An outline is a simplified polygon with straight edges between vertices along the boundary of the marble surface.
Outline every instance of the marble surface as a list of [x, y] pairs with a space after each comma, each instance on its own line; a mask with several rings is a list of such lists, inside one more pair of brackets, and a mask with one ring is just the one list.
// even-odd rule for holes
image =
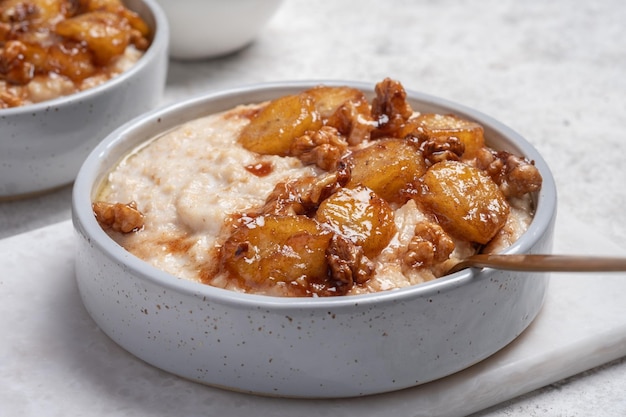
[[[615, 247], [624, 249], [626, 243], [626, 190], [623, 185], [626, 174], [622, 161], [626, 146], [621, 134], [626, 114], [626, 24], [626, 3], [620, 0], [601, 0], [594, 2], [489, 0], [447, 1], [372, 1], [344, 0], [340, 2], [291, 0], [285, 2], [275, 17], [253, 44], [235, 54], [212, 60], [189, 62], [170, 62], [165, 104], [214, 89], [261, 82], [294, 79], [350, 79], [374, 83], [387, 76], [400, 80], [408, 88], [439, 96], [473, 107], [498, 119], [519, 132], [538, 148], [553, 169], [559, 192], [559, 204], [568, 214]], [[617, 360], [497, 405], [477, 414], [481, 416], [518, 416], [551, 415], [557, 416], [624, 415], [623, 388], [626, 384], [626, 359]], [[71, 185], [44, 195], [24, 200], [0, 203], [0, 238], [5, 238], [70, 218]], [[579, 237], [585, 232], [574, 230], [575, 236]]]

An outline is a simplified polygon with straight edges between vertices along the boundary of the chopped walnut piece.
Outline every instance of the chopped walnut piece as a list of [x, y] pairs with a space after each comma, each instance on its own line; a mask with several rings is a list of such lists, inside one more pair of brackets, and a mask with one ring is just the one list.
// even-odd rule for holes
[[299, 196], [293, 183], [285, 182], [279, 182], [274, 188], [265, 201], [264, 205], [261, 209], [261, 214], [292, 215], [304, 214], [306, 210]]
[[532, 161], [527, 160], [514, 155], [509, 155], [505, 162], [505, 174], [506, 182], [501, 185], [501, 189], [505, 195], [510, 196], [519, 197], [528, 193], [534, 192], [540, 189], [542, 184], [542, 177]]
[[0, 110], [1, 108], [5, 108], [16, 107], [22, 105], [23, 101], [21, 98], [4, 91], [0, 91]]
[[465, 146], [461, 140], [453, 136], [434, 136], [426, 139], [421, 143], [420, 148], [424, 157], [431, 165], [446, 160], [452, 160], [459, 161], [465, 150]]
[[415, 235], [410, 241], [404, 256], [404, 262], [411, 267], [430, 267], [447, 260], [456, 246], [452, 240], [438, 224], [424, 221], [419, 223], [415, 227]]
[[338, 108], [328, 119], [328, 125], [336, 127], [340, 133], [346, 136], [349, 145], [354, 146], [370, 139], [370, 132], [374, 129], [375, 124], [371, 116], [367, 102], [362, 102], [356, 103], [352, 101], [348, 101]]
[[35, 65], [27, 61], [27, 56], [28, 48], [23, 42], [16, 40], [11, 40], [6, 42], [0, 50], [0, 79], [5, 79], [8, 83], [22, 85], [26, 84], [35, 76]]
[[327, 171], [336, 168], [338, 162], [348, 147], [346, 140], [340, 135], [335, 127], [325, 126], [316, 131], [308, 131], [302, 136], [294, 140], [291, 146], [289, 154], [297, 157], [306, 164], [316, 164], [318, 167]]
[[375, 85], [376, 96], [372, 101], [372, 116], [378, 124], [377, 129], [372, 132], [372, 136], [376, 137], [391, 136], [397, 136], [394, 134], [400, 130], [413, 114], [413, 111], [406, 99], [406, 92], [402, 84], [389, 78], [387, 78]]
[[374, 264], [365, 256], [363, 248], [355, 244], [348, 239], [335, 233], [331, 239], [329, 246], [326, 251], [326, 255], [329, 266], [331, 277], [335, 282], [334, 286], [344, 294], [351, 289], [354, 284], [361, 284], [366, 282], [372, 275], [374, 271]]
[[144, 224], [144, 215], [138, 210], [135, 202], [133, 201], [127, 204], [119, 203], [109, 203], [102, 201], [97, 201], [91, 204], [96, 218], [101, 227], [123, 233], [128, 233], [140, 230]]
[[316, 177], [310, 184], [310, 185], [301, 191], [302, 199], [306, 204], [317, 207], [323, 201], [342, 187], [346, 185], [350, 178], [349, 175], [346, 175], [346, 171], [339, 170], [332, 173]]
[[476, 159], [476, 167], [482, 170], [486, 174], [492, 178], [492, 180], [498, 184], [501, 182], [500, 179], [501, 173], [503, 172], [504, 164], [503, 160], [497, 157], [497, 152], [491, 150], [486, 148], [483, 148], [478, 151]]
[[417, 137], [421, 141], [437, 139], [445, 141], [452, 137], [459, 141], [463, 146], [463, 151], [459, 153], [459, 157], [464, 160], [474, 159], [478, 150], [484, 147], [484, 130], [481, 125], [470, 120], [451, 114], [422, 113], [415, 117], [410, 119], [406, 124], [400, 134], [406, 136], [408, 135]]
[[483, 147], [476, 158], [477, 166], [488, 174], [499, 187], [503, 194], [508, 197], [520, 197], [526, 194], [540, 190], [542, 183], [542, 178], [539, 170], [535, 167], [534, 162], [521, 157], [516, 156], [504, 151], [497, 152]]
[[[304, 214], [317, 208], [321, 202], [339, 189], [347, 184], [350, 178], [348, 170], [340, 169], [339, 170], [316, 177], [312, 176], [303, 177], [295, 181], [278, 183], [268, 197], [261, 211], [262, 214], [285, 214], [287, 215]], [[344, 167], [341, 163], [339, 167]]]
[[146, 37], [142, 35], [140, 31], [132, 29], [130, 33], [130, 43], [134, 45], [138, 50], [143, 51], [147, 50], [150, 44], [150, 41]]

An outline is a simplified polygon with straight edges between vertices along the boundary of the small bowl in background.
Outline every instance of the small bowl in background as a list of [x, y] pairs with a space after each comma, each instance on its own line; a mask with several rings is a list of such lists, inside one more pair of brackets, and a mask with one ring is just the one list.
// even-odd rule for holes
[[[229, 109], [239, 104], [256, 103], [299, 92], [317, 85], [347, 85], [361, 89], [371, 98], [374, 85], [348, 82], [311, 81], [260, 85], [211, 93], [142, 115], [109, 135], [87, 158], [78, 175], [74, 188], [72, 212], [77, 237], [76, 272], [79, 291], [87, 311], [104, 332], [125, 349], [154, 366], [194, 381], [235, 390], [273, 396], [320, 398], [360, 396], [397, 390], [425, 383], [462, 370], [488, 357], [511, 342], [533, 321], [542, 306], [549, 280], [546, 273], [527, 274], [523, 272], [467, 269], [420, 285], [363, 295], [311, 298], [274, 297], [235, 292], [177, 278], [137, 258], [112, 240], [98, 224], [92, 210], [92, 202], [108, 172], [126, 155], [150, 139], [189, 120]], [[482, 123], [488, 145], [496, 149], [509, 151], [535, 161], [543, 179], [542, 189], [535, 195], [536, 213], [527, 231], [504, 254], [550, 253], [556, 212], [556, 191], [552, 174], [540, 154], [522, 137], [499, 122], [479, 112], [451, 102], [415, 92], [407, 91], [409, 103], [417, 111], [455, 114]]]
[[158, 0], [166, 14], [170, 25], [170, 57], [177, 59], [186, 60], [208, 58], [220, 56], [239, 50], [251, 42], [267, 23], [279, 7], [283, 0], [182, 0]]
[[167, 20], [162, 10], [154, 0], [127, 0], [126, 6], [140, 15], [152, 30], [152, 42], [145, 54], [128, 70], [98, 86], [73, 94], [34, 104], [0, 110], [0, 199], [9, 199], [25, 197], [72, 183], [84, 159], [100, 140], [112, 131], [132, 118], [157, 106], [162, 98], [167, 74], [169, 31]]

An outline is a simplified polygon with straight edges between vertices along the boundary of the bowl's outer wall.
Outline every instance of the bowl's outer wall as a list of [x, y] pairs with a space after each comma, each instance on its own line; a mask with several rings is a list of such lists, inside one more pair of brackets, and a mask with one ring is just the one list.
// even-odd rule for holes
[[168, 27], [162, 11], [154, 9], [153, 0], [139, 1], [127, 1], [128, 6], [142, 15], [154, 30], [158, 25], [156, 39], [144, 56], [129, 70], [104, 84], [73, 95], [28, 106], [0, 111], [0, 197], [15, 197], [43, 191], [71, 183], [85, 158], [102, 139], [130, 119], [154, 108], [159, 104], [164, 91], [167, 69]]
[[[75, 184], [73, 215], [78, 237], [76, 271], [80, 294], [89, 313], [106, 334], [134, 355], [159, 368], [201, 383], [265, 395], [323, 398], [357, 396], [391, 391], [431, 381], [461, 370], [491, 355], [509, 343], [529, 325], [541, 308], [549, 281], [548, 275], [486, 270], [476, 274], [467, 271], [423, 285], [391, 292], [323, 300], [300, 300], [244, 295], [176, 279], [145, 264], [112, 242], [93, 220], [90, 204], [95, 188], [105, 172], [123, 155], [142, 141], [185, 120], [228, 108], [240, 103], [258, 101], [289, 93], [292, 87], [252, 93], [232, 93], [209, 100], [200, 98], [166, 111], [151, 112], [146, 123], [130, 123], [116, 132], [90, 155]], [[542, 226], [513, 247], [510, 252], [551, 252], [556, 200], [552, 178], [543, 161], [538, 160], [545, 179], [536, 219]], [[416, 109], [464, 113], [463, 108], [413, 102]], [[496, 142], [505, 144], [496, 124], [491, 134]], [[527, 143], [509, 148], [534, 152]]]
[[154, 366], [186, 378], [211, 385], [263, 394], [300, 397], [346, 397], [385, 392], [421, 384], [459, 371], [489, 356], [513, 340], [534, 319], [543, 301], [548, 281], [546, 275], [529, 277], [519, 273], [493, 272], [490, 276], [436, 296], [421, 296], [397, 302], [360, 305], [356, 299], [351, 308], [280, 308], [235, 306], [202, 296], [176, 293], [129, 274], [127, 270], [94, 248], [83, 236], [78, 252], [79, 289], [87, 310], [102, 330], [126, 350]]

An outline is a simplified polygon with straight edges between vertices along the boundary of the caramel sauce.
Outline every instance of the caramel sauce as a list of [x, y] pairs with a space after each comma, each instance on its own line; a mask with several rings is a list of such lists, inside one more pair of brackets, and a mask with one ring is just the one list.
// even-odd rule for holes
[[189, 239], [185, 236], [175, 238], [169, 238], [156, 242], [161, 246], [162, 246], [167, 253], [185, 253], [189, 251], [193, 246], [195, 242], [191, 239]]
[[245, 169], [249, 172], [258, 177], [264, 177], [268, 175], [273, 172], [273, 165], [269, 162], [258, 162], [258, 163], [245, 166]]
[[258, 115], [262, 108], [257, 106], [251, 107], [244, 106], [236, 109], [238, 110], [234, 112], [228, 112], [224, 113], [224, 118], [227, 120], [233, 118], [242, 118], [250, 120], [254, 119]]

